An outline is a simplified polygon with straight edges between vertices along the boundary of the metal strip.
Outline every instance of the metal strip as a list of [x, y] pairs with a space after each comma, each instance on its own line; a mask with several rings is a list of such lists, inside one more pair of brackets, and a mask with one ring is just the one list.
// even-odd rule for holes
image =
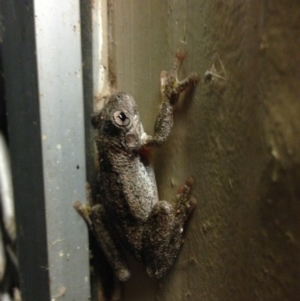
[[3, 40], [4, 64], [8, 107], [15, 196], [18, 230], [20, 268], [23, 300], [90, 300], [88, 242], [86, 225], [71, 206], [75, 200], [85, 200], [85, 177], [84, 120], [83, 102], [80, 21], [79, 2], [74, 0], [65, 0], [16, 2], [1, 0], [4, 10], [4, 20], [5, 30]]

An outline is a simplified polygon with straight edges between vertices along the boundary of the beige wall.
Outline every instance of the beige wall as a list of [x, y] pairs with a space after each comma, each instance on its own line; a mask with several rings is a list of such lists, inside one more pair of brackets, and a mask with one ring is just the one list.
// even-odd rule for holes
[[[152, 132], [160, 98], [159, 77], [160, 71], [171, 66], [173, 54], [179, 46], [188, 52], [181, 73], [182, 78], [192, 71], [198, 72], [202, 79], [193, 98], [188, 99], [176, 113], [173, 131], [165, 146], [156, 153], [155, 162], [157, 178], [161, 199], [171, 200], [178, 186], [192, 173], [196, 181], [194, 191], [198, 204], [188, 226], [183, 247], [174, 268], [162, 281], [154, 282], [148, 277], [141, 266], [132, 260], [133, 277], [123, 288], [125, 301], [226, 300], [299, 300], [300, 290], [300, 95], [300, 2], [292, 0], [201, 1], [122, 0], [109, 4], [110, 32], [110, 62], [111, 78], [116, 78], [116, 89], [131, 93], [138, 103], [142, 119], [147, 132]], [[204, 82], [204, 74], [208, 69], [218, 74], [209, 81]]]

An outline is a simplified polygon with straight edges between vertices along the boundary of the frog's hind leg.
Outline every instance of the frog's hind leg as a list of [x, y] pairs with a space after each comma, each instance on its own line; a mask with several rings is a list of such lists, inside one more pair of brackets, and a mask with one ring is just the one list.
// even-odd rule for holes
[[177, 196], [178, 203], [175, 209], [171, 204], [165, 201], [159, 201], [153, 209], [146, 223], [143, 238], [143, 258], [145, 262], [148, 274], [153, 278], [158, 279], [164, 276], [171, 266], [173, 265], [181, 246], [184, 224], [196, 205], [195, 199], [189, 196], [189, 195], [192, 184], [192, 180], [188, 179], [180, 192]]
[[80, 202], [75, 202], [74, 206], [76, 210], [84, 219], [87, 223], [94, 234], [104, 253], [111, 266], [112, 267], [117, 278], [121, 281], [127, 281], [130, 277], [130, 271], [128, 267], [121, 247], [115, 239], [111, 236], [111, 232], [107, 228], [107, 222], [105, 222], [105, 212], [104, 207], [100, 204], [95, 205], [91, 207], [82, 205]]
[[105, 211], [103, 206], [99, 204], [92, 206], [90, 217], [93, 225], [93, 231], [102, 249], [114, 271], [117, 278], [121, 281], [127, 281], [130, 277], [130, 271], [127, 265], [124, 254], [123, 254], [121, 245], [111, 236], [111, 231], [106, 227], [107, 223], [105, 220]]

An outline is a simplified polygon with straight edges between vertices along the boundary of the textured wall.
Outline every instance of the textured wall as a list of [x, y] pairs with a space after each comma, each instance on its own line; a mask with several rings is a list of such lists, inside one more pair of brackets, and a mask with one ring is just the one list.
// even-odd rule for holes
[[[137, 101], [146, 130], [151, 133], [159, 103], [159, 72], [171, 66], [174, 51], [179, 47], [184, 48], [188, 54], [181, 73], [182, 77], [195, 70], [203, 77], [193, 98], [186, 101], [176, 113], [173, 131], [164, 147], [156, 152], [155, 165], [161, 199], [171, 200], [175, 193], [176, 187], [184, 181], [187, 175], [192, 174], [196, 180], [194, 194], [199, 202], [189, 224], [184, 244], [175, 266], [163, 280], [155, 282], [148, 278], [142, 266], [132, 260], [133, 278], [123, 287], [124, 301], [175, 300], [299, 300], [300, 292], [300, 184], [300, 84], [300, 2], [291, 0], [199, 1], [124, 0], [111, 3], [109, 7], [110, 29], [110, 63], [111, 77], [117, 89], [131, 93]], [[204, 82], [204, 72], [211, 70], [212, 76]]]

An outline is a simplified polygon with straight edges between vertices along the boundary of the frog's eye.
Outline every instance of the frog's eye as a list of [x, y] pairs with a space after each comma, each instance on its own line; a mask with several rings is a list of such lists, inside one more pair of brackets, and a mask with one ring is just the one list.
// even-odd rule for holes
[[115, 113], [114, 111], [113, 118], [114, 120], [117, 125], [121, 126], [125, 126], [129, 125], [130, 121], [130, 120], [125, 112], [121, 111], [116, 111]]

